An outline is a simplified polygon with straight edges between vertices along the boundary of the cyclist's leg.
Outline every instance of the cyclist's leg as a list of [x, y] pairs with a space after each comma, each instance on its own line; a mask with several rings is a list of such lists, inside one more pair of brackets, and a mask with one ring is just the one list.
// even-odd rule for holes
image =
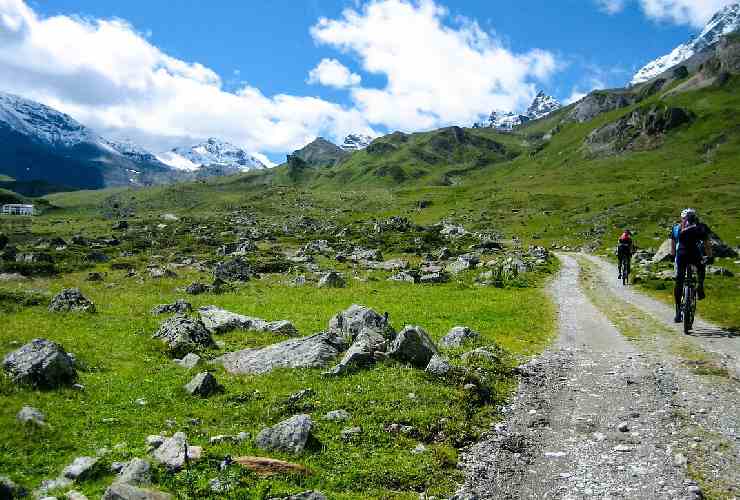
[[697, 298], [702, 301], [705, 298], [704, 283], [706, 275], [706, 266], [699, 261], [697, 264], [697, 283], [698, 281], [697, 290]]
[[674, 298], [676, 310], [675, 322], [682, 322], [682, 314], [681, 310], [683, 291], [684, 282], [687, 269], [687, 265], [686, 260], [678, 257], [676, 259], [676, 272], [674, 292]]

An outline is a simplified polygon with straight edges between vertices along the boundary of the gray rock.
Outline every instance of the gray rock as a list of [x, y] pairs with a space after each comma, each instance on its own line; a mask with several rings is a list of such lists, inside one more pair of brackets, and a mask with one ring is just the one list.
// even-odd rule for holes
[[175, 359], [174, 362], [180, 366], [189, 370], [193, 368], [198, 365], [201, 360], [200, 356], [194, 353], [189, 353], [181, 359]]
[[119, 482], [114, 482], [104, 493], [101, 499], [104, 500], [172, 500], [174, 497], [170, 494], [154, 490], [145, 489], [135, 486]]
[[190, 394], [194, 396], [204, 397], [208, 397], [214, 393], [222, 391], [223, 387], [219, 385], [215, 377], [210, 372], [201, 372], [194, 377], [189, 383], [185, 385], [185, 390]]
[[195, 282], [189, 284], [185, 289], [185, 293], [192, 295], [199, 295], [210, 291], [210, 286], [203, 283]]
[[445, 283], [449, 280], [448, 276], [444, 273], [438, 272], [424, 274], [420, 277], [419, 282], [423, 284], [434, 284]]
[[417, 277], [413, 274], [409, 272], [400, 272], [389, 277], [387, 281], [392, 281], [412, 283], [417, 283]]
[[277, 368], [316, 368], [325, 367], [339, 355], [347, 346], [346, 341], [340, 336], [330, 333], [323, 332], [311, 336], [291, 339], [259, 349], [248, 349], [229, 353], [217, 358], [215, 362], [222, 363], [225, 369], [232, 374], [253, 374], [266, 373]]
[[432, 375], [439, 377], [444, 377], [448, 375], [452, 372], [453, 368], [448, 359], [442, 356], [435, 354], [430, 360], [425, 369], [426, 372]]
[[150, 278], [154, 279], [173, 278], [177, 277], [176, 273], [170, 269], [157, 267], [149, 268], [149, 274]]
[[71, 289], [65, 289], [63, 290], [53, 298], [48, 308], [50, 312], [64, 312], [77, 311], [93, 313], [95, 312], [95, 305], [89, 300], [83, 296], [79, 289], [75, 288]]
[[318, 285], [319, 288], [343, 288], [346, 286], [346, 282], [343, 276], [339, 273], [335, 271], [330, 271], [330, 272], [323, 274], [319, 280]]
[[24, 497], [26, 494], [25, 490], [10, 479], [9, 477], [0, 475], [0, 499], [5, 499], [12, 500], [12, 499]]
[[269, 499], [272, 500], [327, 500], [327, 497], [322, 493], [317, 491], [308, 491], [286, 497]]
[[71, 490], [65, 494], [65, 498], [68, 500], [88, 500], [87, 496], [86, 496], [82, 493], [75, 490]]
[[442, 339], [440, 342], [440, 346], [447, 348], [455, 348], [460, 347], [467, 341], [476, 339], [480, 337], [478, 333], [467, 327], [463, 326], [456, 326], [451, 329]]
[[341, 409], [339, 410], [335, 410], [329, 412], [323, 416], [323, 420], [332, 421], [345, 421], [349, 420], [352, 416], [345, 410]]
[[182, 315], [177, 315], [164, 321], [152, 337], [161, 340], [165, 343], [170, 354], [174, 356], [181, 357], [192, 351], [196, 351], [200, 349], [216, 346], [210, 334], [201, 321]]
[[393, 336], [394, 332], [385, 315], [382, 316], [375, 311], [367, 307], [360, 305], [354, 304], [346, 310], [335, 315], [330, 321], [328, 327], [328, 332], [343, 336], [349, 342], [353, 342], [363, 330], [369, 330], [377, 333], [385, 337]]
[[250, 280], [253, 275], [252, 269], [247, 261], [240, 257], [236, 257], [231, 259], [220, 262], [215, 266], [213, 273], [214, 278], [226, 282], [246, 282]]
[[35, 339], [19, 349], [6, 355], [3, 361], [3, 368], [12, 378], [15, 383], [29, 385], [41, 388], [53, 388], [74, 383], [77, 376], [74, 364], [74, 359], [57, 343], [44, 339]]
[[155, 449], [159, 447], [164, 443], [165, 439], [166, 438], [160, 435], [149, 435], [146, 439], [146, 443], [151, 449]]
[[149, 461], [139, 458], [134, 458], [124, 466], [116, 480], [118, 482], [138, 486], [144, 486], [151, 483], [151, 469]]
[[284, 320], [272, 322], [268, 322], [262, 319], [238, 314], [213, 306], [208, 306], [199, 308], [199, 313], [205, 327], [212, 333], [221, 334], [237, 329], [252, 330], [275, 333], [291, 336], [296, 336], [298, 332], [294, 325], [290, 321]]
[[64, 477], [60, 477], [55, 479], [43, 480], [39, 488], [34, 492], [34, 496], [39, 497], [45, 496], [48, 491], [67, 488], [73, 484], [72, 480]]
[[161, 304], [154, 307], [151, 311], [151, 315], [156, 315], [173, 313], [184, 314], [192, 311], [192, 305], [188, 302], [184, 300], [180, 299], [175, 302], [171, 304]]
[[438, 350], [429, 336], [420, 326], [408, 326], [397, 335], [393, 341], [388, 351], [388, 356], [399, 361], [409, 363], [415, 367], [425, 369], [434, 354], [438, 354]]
[[162, 444], [152, 452], [153, 458], [170, 470], [176, 471], [182, 468], [187, 461], [193, 461], [199, 459], [202, 451], [201, 447], [188, 446], [186, 436], [182, 431], [174, 434], [171, 438], [166, 438]]
[[75, 458], [71, 464], [63, 469], [62, 476], [63, 477], [76, 481], [84, 480], [93, 475], [95, 471], [95, 467], [98, 462], [98, 458], [83, 456]]
[[45, 415], [37, 409], [30, 406], [23, 406], [21, 410], [17, 413], [16, 417], [17, 421], [23, 424], [29, 424], [41, 427], [46, 425], [45, 420]]
[[283, 421], [272, 427], [262, 430], [255, 439], [255, 444], [260, 448], [267, 450], [275, 450], [299, 454], [303, 452], [308, 442], [313, 425], [310, 415], [301, 414], [292, 417]]
[[671, 250], [672, 246], [671, 239], [665, 239], [655, 254], [652, 259], [653, 263], [665, 262], [669, 262], [673, 260], [673, 258], [671, 255]]

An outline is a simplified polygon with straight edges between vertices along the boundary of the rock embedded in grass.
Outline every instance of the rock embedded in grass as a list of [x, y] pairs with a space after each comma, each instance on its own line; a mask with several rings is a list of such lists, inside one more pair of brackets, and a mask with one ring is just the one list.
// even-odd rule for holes
[[188, 461], [195, 461], [199, 459], [202, 453], [202, 448], [195, 446], [188, 446], [186, 434], [179, 432], [174, 434], [171, 438], [165, 438], [161, 445], [154, 450], [152, 454], [153, 458], [170, 470], [175, 471], [180, 470]]
[[149, 461], [139, 458], [135, 458], [124, 465], [115, 481], [127, 484], [138, 486], [143, 486], [151, 484], [151, 467]]
[[74, 459], [72, 463], [63, 469], [62, 473], [62, 477], [76, 481], [82, 481], [94, 475], [99, 459], [95, 457], [82, 456]]
[[50, 312], [68, 312], [77, 311], [93, 313], [96, 311], [94, 303], [82, 295], [81, 291], [75, 287], [71, 289], [65, 289], [55, 296], [53, 298], [48, 308]]
[[312, 490], [285, 497], [276, 498], [272, 498], [269, 500], [327, 500], [327, 498], [322, 492]]
[[225, 282], [247, 282], [252, 278], [253, 274], [252, 268], [247, 261], [240, 257], [237, 257], [225, 260], [217, 263], [213, 271], [214, 278]]
[[425, 330], [418, 326], [407, 326], [399, 333], [393, 341], [387, 353], [389, 357], [402, 362], [406, 362], [415, 367], [425, 369], [434, 354], [438, 354], [437, 348]]
[[210, 347], [216, 346], [211, 336], [200, 319], [194, 319], [184, 315], [176, 315], [164, 321], [152, 338], [162, 340], [166, 345], [168, 351], [172, 356], [181, 357], [191, 352]]
[[267, 450], [288, 452], [290, 453], [299, 454], [304, 451], [309, 440], [313, 426], [313, 422], [310, 416], [305, 414], [301, 414], [282, 421], [276, 425], [262, 430], [255, 439], [255, 445], [260, 448]]
[[136, 486], [124, 483], [114, 482], [111, 486], [106, 489], [100, 500], [172, 500], [174, 497], [170, 494], [154, 490], [140, 488]]
[[3, 362], [3, 368], [11, 377], [15, 383], [46, 389], [73, 384], [77, 377], [73, 358], [57, 343], [44, 339], [35, 339], [17, 350], [6, 355]]
[[335, 271], [331, 271], [322, 275], [319, 280], [318, 285], [319, 288], [343, 288], [346, 286], [346, 282], [343, 276], [339, 273]]
[[34, 407], [29, 406], [25, 405], [16, 415], [16, 420], [20, 423], [26, 425], [34, 425], [40, 427], [46, 426], [45, 415]]
[[331, 411], [325, 414], [322, 418], [323, 420], [332, 421], [345, 421], [349, 420], [352, 416], [345, 410], [342, 409], [338, 410]]
[[456, 326], [451, 329], [442, 339], [440, 342], [440, 346], [444, 348], [454, 348], [461, 347], [465, 342], [474, 340], [480, 337], [480, 334], [465, 326]]
[[177, 299], [174, 303], [168, 304], [161, 304], [153, 307], [150, 314], [155, 315], [168, 314], [173, 313], [184, 314], [192, 311], [192, 305], [188, 302], [181, 299]]
[[434, 376], [439, 377], [445, 377], [450, 374], [454, 370], [448, 359], [435, 353], [430, 360], [425, 369], [426, 372]]
[[205, 327], [212, 333], [217, 334], [226, 333], [236, 329], [251, 330], [275, 333], [291, 336], [296, 336], [298, 332], [294, 325], [290, 321], [284, 320], [270, 322], [259, 318], [242, 315], [225, 310], [212, 305], [211, 306], [201, 307], [198, 311]]
[[175, 359], [174, 362], [180, 366], [184, 368], [189, 370], [193, 368], [198, 365], [201, 360], [200, 356], [194, 353], [189, 353], [181, 359]]
[[194, 377], [189, 383], [185, 385], [185, 390], [191, 395], [206, 398], [218, 392], [223, 391], [223, 387], [219, 384], [214, 376], [208, 372], [201, 372]]

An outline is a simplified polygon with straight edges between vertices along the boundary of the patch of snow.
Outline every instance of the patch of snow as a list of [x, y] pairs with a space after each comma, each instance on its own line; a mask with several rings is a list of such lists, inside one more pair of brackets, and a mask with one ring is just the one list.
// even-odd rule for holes
[[718, 42], [722, 36], [740, 30], [740, 3], [735, 3], [722, 9], [713, 16], [704, 28], [701, 33], [689, 41], [676, 47], [672, 52], [656, 59], [647, 64], [636, 73], [630, 83], [634, 85], [644, 82], [656, 77], [669, 69], [678, 65]]
[[202, 165], [196, 164], [188, 159], [173, 151], [162, 153], [156, 156], [159, 161], [172, 168], [177, 170], [190, 171], [196, 171], [200, 169]]

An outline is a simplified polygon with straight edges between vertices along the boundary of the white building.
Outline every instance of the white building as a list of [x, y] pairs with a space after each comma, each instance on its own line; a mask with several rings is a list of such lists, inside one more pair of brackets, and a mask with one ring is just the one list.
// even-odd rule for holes
[[20, 204], [6, 204], [2, 206], [2, 215], [13, 215], [30, 216], [34, 215], [34, 205]]

